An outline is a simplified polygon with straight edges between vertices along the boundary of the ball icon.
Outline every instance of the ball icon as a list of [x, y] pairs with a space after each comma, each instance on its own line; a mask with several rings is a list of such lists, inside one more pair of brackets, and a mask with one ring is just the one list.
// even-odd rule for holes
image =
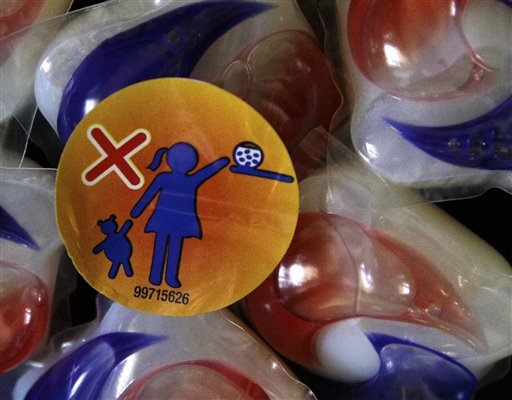
[[263, 152], [261, 148], [256, 144], [252, 142], [243, 142], [235, 146], [233, 154], [235, 162], [238, 166], [242, 166], [252, 168], [257, 168], [262, 163], [263, 159]]

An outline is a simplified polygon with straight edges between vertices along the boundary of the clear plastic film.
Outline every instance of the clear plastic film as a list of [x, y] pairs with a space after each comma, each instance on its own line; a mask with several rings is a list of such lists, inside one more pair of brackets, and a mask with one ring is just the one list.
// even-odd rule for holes
[[169, 398], [185, 399], [191, 398], [276, 399], [315, 399], [309, 389], [294, 378], [285, 365], [232, 314], [227, 310], [186, 318], [157, 316], [129, 309], [100, 297], [99, 301], [104, 309], [97, 320], [74, 331], [64, 332], [54, 340], [54, 349], [48, 349], [48, 355], [19, 379], [12, 398], [86, 398], [132, 399]]
[[71, 4], [71, 0], [20, 0], [3, 2], [0, 11], [0, 115], [0, 145], [10, 150], [12, 158], [2, 154], [1, 166], [14, 167], [19, 166], [22, 162], [36, 110], [33, 88], [35, 74], [34, 73], [38, 60], [51, 38], [57, 32], [63, 20], [41, 23], [66, 12]]
[[339, 51], [343, 60], [344, 70], [350, 77], [354, 95], [351, 119], [351, 140], [356, 151], [376, 173], [396, 184], [428, 190], [432, 200], [459, 199], [478, 195], [493, 187], [498, 187], [510, 192], [511, 77], [512, 6], [502, 1], [455, 0], [449, 1], [407, 1], [387, 2], [354, 0], [337, 2], [339, 37]]

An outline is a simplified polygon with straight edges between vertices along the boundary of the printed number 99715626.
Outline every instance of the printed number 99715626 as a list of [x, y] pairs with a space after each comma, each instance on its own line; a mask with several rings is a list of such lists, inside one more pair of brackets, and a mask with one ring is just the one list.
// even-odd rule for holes
[[189, 293], [170, 290], [162, 289], [158, 288], [158, 289], [153, 288], [144, 286], [135, 286], [134, 288], [133, 297], [138, 298], [173, 303], [186, 305], [190, 302], [190, 297]]

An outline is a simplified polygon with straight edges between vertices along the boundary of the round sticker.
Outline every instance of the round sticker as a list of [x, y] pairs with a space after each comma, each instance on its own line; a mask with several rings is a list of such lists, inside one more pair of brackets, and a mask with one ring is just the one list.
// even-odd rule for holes
[[142, 82], [117, 92], [100, 103], [81, 121], [67, 143], [57, 172], [57, 221], [66, 247], [77, 269], [91, 286], [113, 300], [138, 310], [167, 315], [185, 316], [212, 311], [232, 304], [257, 287], [277, 265], [291, 242], [298, 216], [298, 185], [288, 152], [274, 130], [257, 112], [238, 98], [211, 84], [180, 78], [165, 78]]

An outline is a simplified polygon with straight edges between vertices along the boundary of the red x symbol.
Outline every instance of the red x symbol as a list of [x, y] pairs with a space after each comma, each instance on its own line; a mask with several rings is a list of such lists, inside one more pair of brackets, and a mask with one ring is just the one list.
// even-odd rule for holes
[[144, 185], [144, 178], [142, 174], [130, 158], [149, 143], [150, 139], [150, 135], [148, 131], [141, 129], [136, 130], [119, 142], [115, 141], [105, 128], [99, 125], [94, 125], [89, 128], [87, 134], [89, 139], [102, 155], [102, 156], [84, 170], [82, 174], [82, 180], [84, 184], [91, 186], [97, 183], [110, 173], [114, 171], [129, 188], [134, 189], [138, 189]]

